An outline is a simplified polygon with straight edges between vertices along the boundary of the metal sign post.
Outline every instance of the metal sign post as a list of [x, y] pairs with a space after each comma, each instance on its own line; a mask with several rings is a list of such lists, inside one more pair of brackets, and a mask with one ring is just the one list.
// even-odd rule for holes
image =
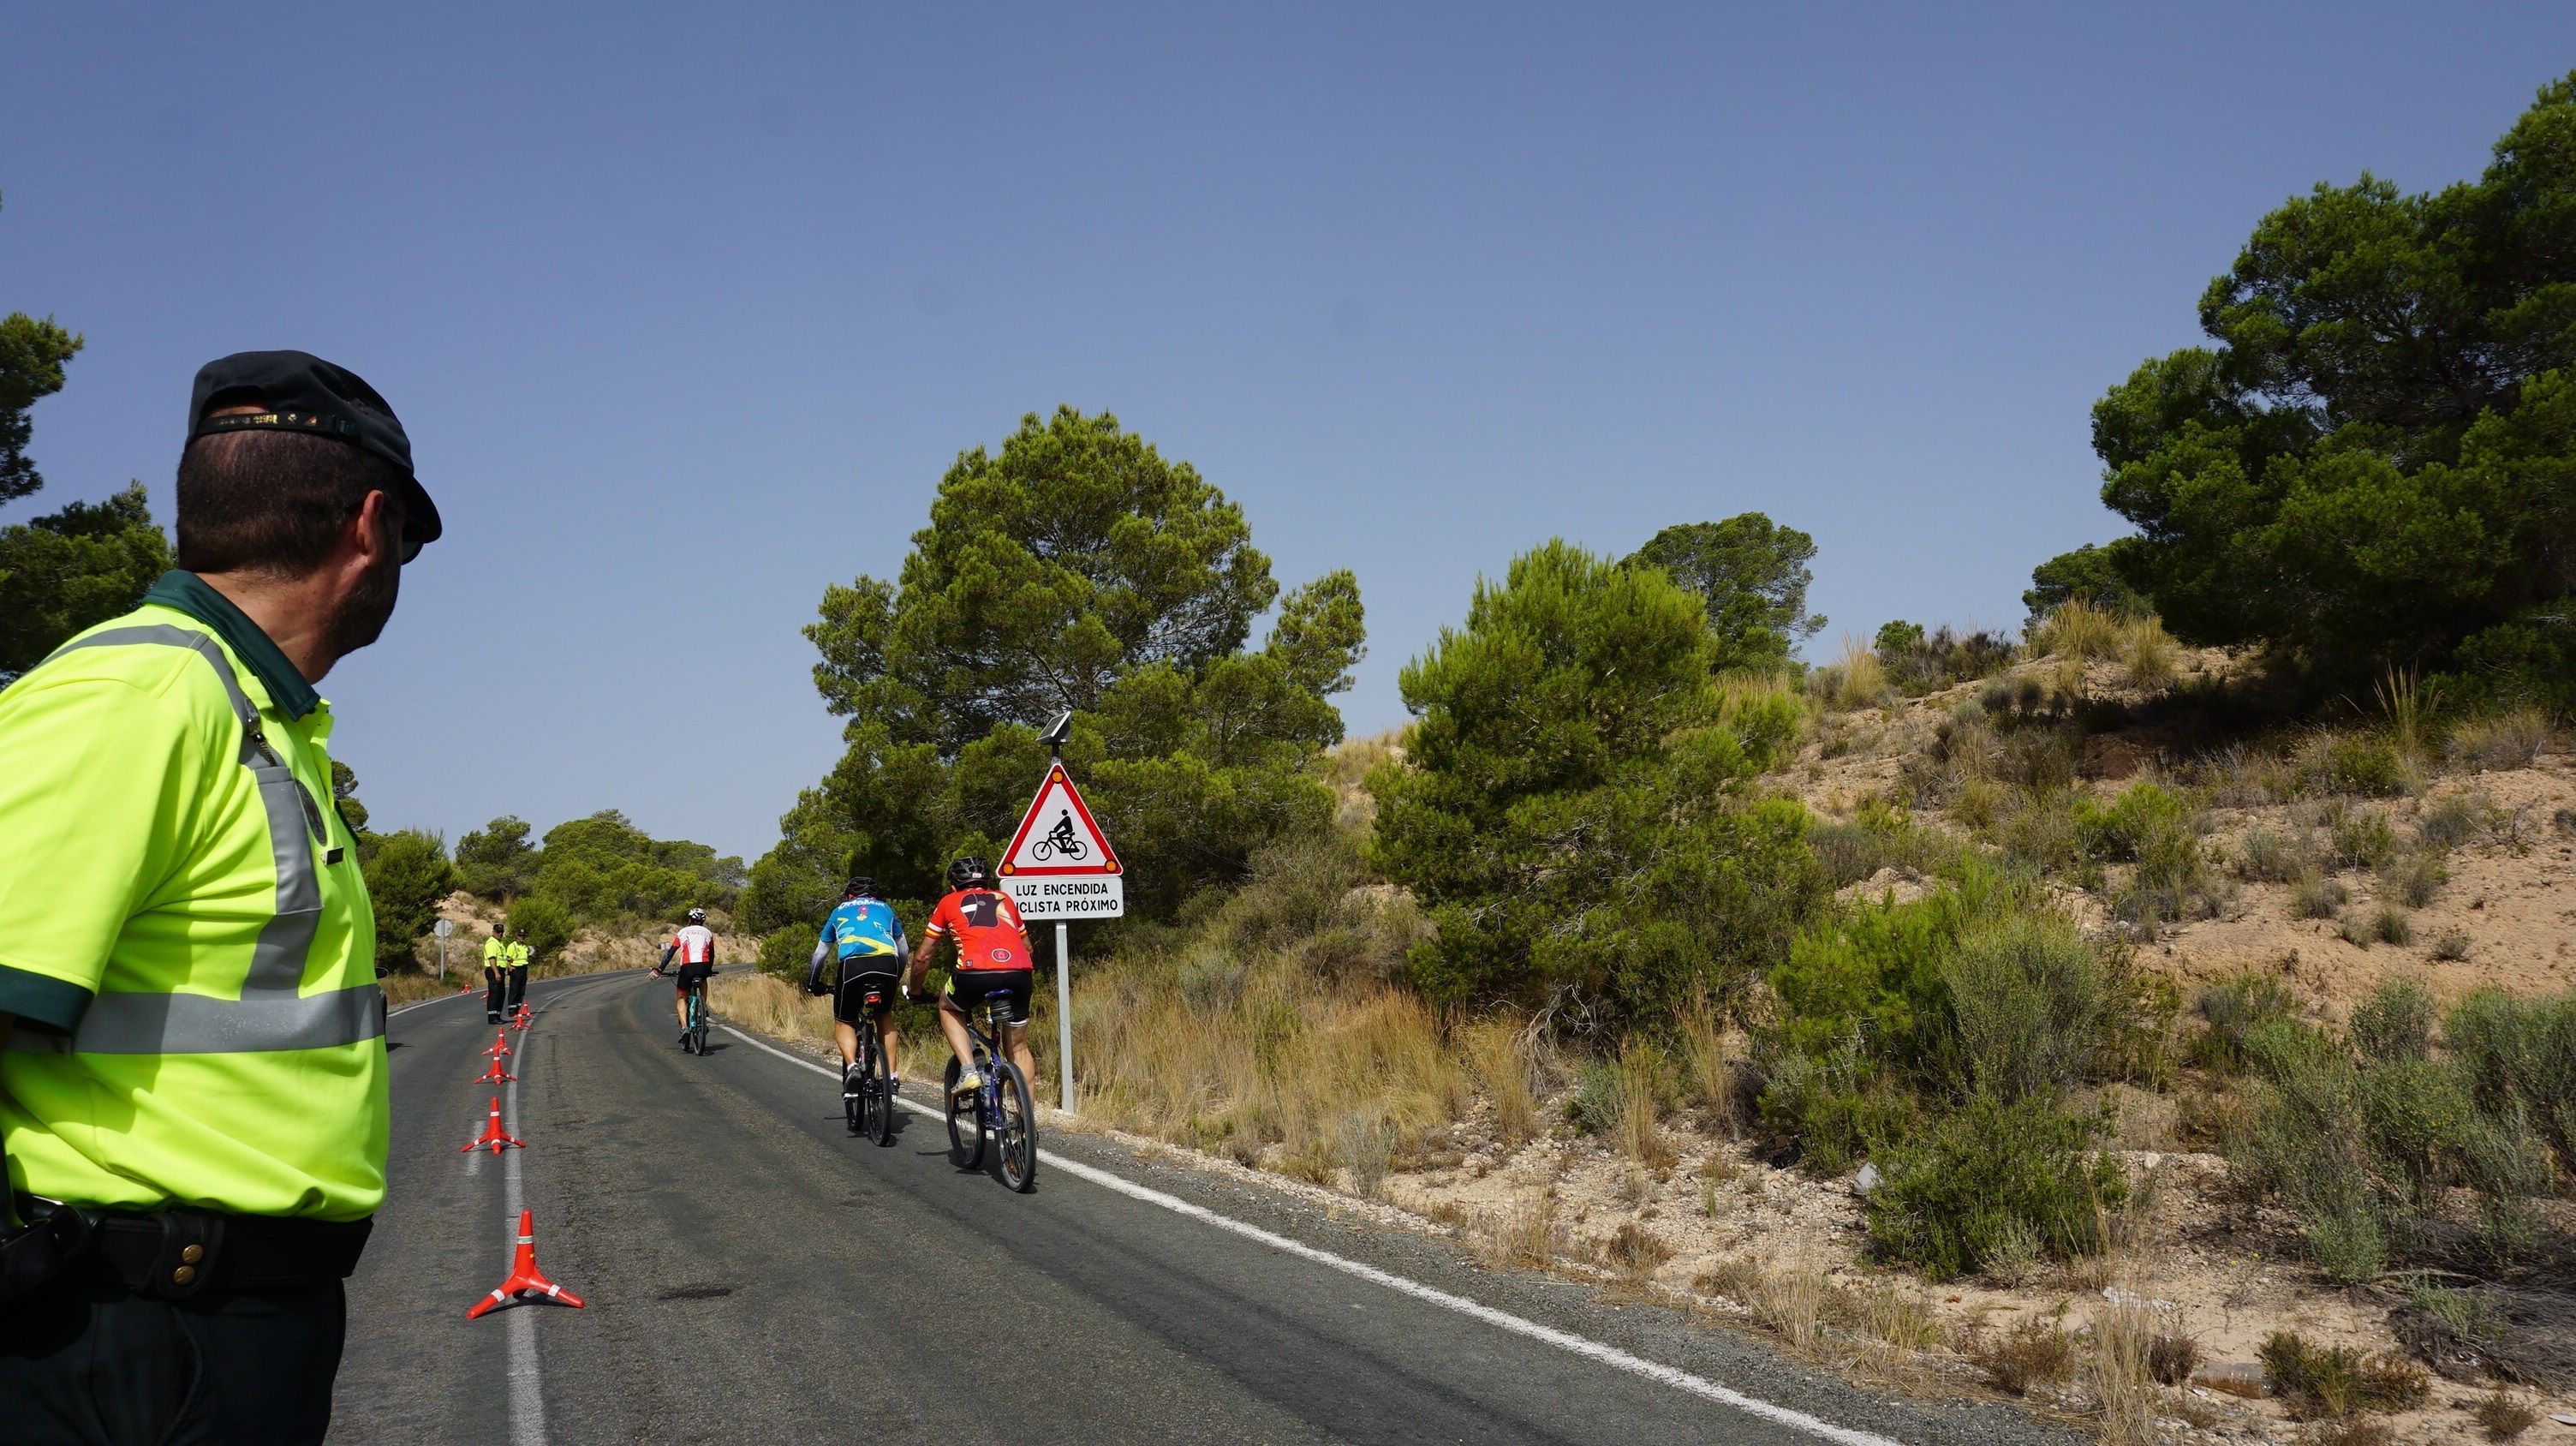
[[437, 979], [442, 986], [447, 970], [447, 941], [453, 931], [454, 926], [452, 921], [443, 917], [436, 920], [433, 931], [439, 942], [439, 959]]
[[1069, 1113], [1073, 1108], [1072, 1032], [1070, 1018], [1070, 987], [1069, 924], [1060, 919], [1055, 925], [1056, 941], [1057, 1001], [1059, 1017], [1060, 1088], [1059, 1107]]

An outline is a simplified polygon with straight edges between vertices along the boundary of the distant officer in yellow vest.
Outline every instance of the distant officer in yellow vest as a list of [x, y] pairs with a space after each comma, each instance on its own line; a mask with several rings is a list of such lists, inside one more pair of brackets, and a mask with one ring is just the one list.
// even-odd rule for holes
[[486, 987], [487, 1023], [500, 1023], [506, 989], [506, 972], [508, 965], [508, 947], [503, 936], [503, 925], [495, 923], [483, 947], [483, 965]]
[[177, 562], [133, 612], [80, 634], [0, 694], [0, 1125], [12, 1209], [0, 1225], [0, 1436], [11, 1442], [321, 1441], [346, 1320], [343, 1291], [385, 1192], [387, 1081], [374, 925], [353, 836], [331, 807], [330, 707], [313, 689], [341, 657], [374, 641], [395, 607], [402, 566], [442, 529], [393, 412], [357, 375], [301, 352], [227, 356], [198, 373], [176, 483]]
[[508, 975], [508, 992], [506, 1012], [515, 1013], [524, 999], [531, 960], [531, 952], [522, 932], [509, 941], [505, 953]]

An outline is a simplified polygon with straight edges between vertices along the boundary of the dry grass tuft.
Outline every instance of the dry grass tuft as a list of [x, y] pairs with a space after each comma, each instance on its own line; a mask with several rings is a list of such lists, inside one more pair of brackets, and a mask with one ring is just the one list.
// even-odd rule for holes
[[[1473, 1104], [1475, 1076], [1444, 1040], [1437, 1017], [1416, 993], [1362, 976], [1330, 976], [1290, 954], [1263, 955], [1247, 966], [1226, 953], [1187, 959], [1131, 958], [1078, 982], [1074, 1011], [1078, 1056], [1091, 1064], [1081, 1103], [1084, 1117], [1193, 1148], [1223, 1148], [1240, 1160], [1275, 1158], [1287, 1172], [1324, 1183], [1338, 1167], [1364, 1178], [1375, 1171], [1380, 1152], [1399, 1158], [1427, 1135], [1446, 1132]], [[1510, 1074], [1496, 1064], [1504, 1108], [1535, 1113], [1535, 1105], [1511, 1099]], [[1488, 1037], [1489, 1063], [1501, 1042]]]
[[1822, 703], [1830, 710], [1846, 712], [1883, 704], [1891, 693], [1886, 668], [1875, 652], [1860, 640], [1845, 634], [1836, 660], [1816, 674]]
[[2071, 1375], [2075, 1361], [2074, 1343], [2056, 1321], [2033, 1317], [2024, 1319], [2011, 1330], [1994, 1336], [1979, 1336], [1966, 1351], [1994, 1387], [2014, 1396], [2025, 1396], [2035, 1385], [2061, 1383]]
[[2472, 1415], [2490, 1441], [2508, 1442], [2518, 1438], [2541, 1418], [2541, 1412], [2529, 1401], [2499, 1387], [2479, 1401]]
[[2178, 676], [2180, 652], [2179, 647], [2157, 618], [2147, 617], [2130, 625], [2122, 642], [2123, 663], [2131, 685], [2144, 690], [2159, 690], [2170, 684]]
[[1565, 1232], [1557, 1217], [1555, 1198], [1544, 1195], [1479, 1220], [1477, 1233], [1482, 1256], [1489, 1266], [1546, 1267], [1566, 1252]]
[[771, 975], [753, 972], [716, 975], [709, 984], [709, 1006], [715, 1014], [749, 1031], [805, 1043], [829, 1043], [833, 1037], [829, 999], [811, 997]]
[[1792, 1351], [1802, 1355], [1813, 1354], [1821, 1340], [1827, 1310], [1837, 1291], [1823, 1273], [1809, 1266], [1774, 1272], [1752, 1273], [1744, 1299], [1762, 1325], [1779, 1335]]
[[2549, 717], [2535, 708], [2519, 708], [2468, 721], [2454, 729], [2448, 741], [2447, 754], [2455, 766], [2482, 771], [2509, 770], [2531, 767], [2551, 740]]
[[2033, 655], [2052, 655], [2084, 662], [2113, 657], [2120, 650], [2129, 630], [2119, 614], [2094, 606], [2079, 598], [2062, 604], [2032, 626], [2028, 640]]
[[1623, 1223], [1602, 1247], [1604, 1258], [1633, 1282], [1641, 1282], [1651, 1277], [1657, 1268], [1673, 1257], [1673, 1248], [1637, 1221], [1632, 1220]]
[[2395, 1355], [2366, 1355], [2346, 1347], [2318, 1347], [2292, 1332], [2274, 1332], [2257, 1352], [2267, 1377], [2296, 1419], [2344, 1418], [2365, 1411], [2394, 1412], [2415, 1405], [2427, 1395], [2430, 1383], [2422, 1365]]
[[2142, 1446], [2155, 1440], [2154, 1385], [2151, 1350], [2159, 1333], [2154, 1312], [2135, 1304], [2117, 1304], [2102, 1312], [2093, 1323], [2093, 1349], [2086, 1373], [2101, 1411], [2101, 1439], [2116, 1446]]
[[1497, 1132], [1507, 1145], [1516, 1145], [1533, 1137], [1538, 1131], [1539, 1110], [1527, 1038], [1523, 1030], [1502, 1021], [1489, 1021], [1466, 1027], [1460, 1038], [1471, 1068], [1492, 1107]]

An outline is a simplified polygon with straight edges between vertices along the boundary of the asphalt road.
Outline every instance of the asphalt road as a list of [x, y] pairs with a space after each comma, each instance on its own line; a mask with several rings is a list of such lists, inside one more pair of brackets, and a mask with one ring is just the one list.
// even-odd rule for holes
[[[703, 1059], [675, 1048], [668, 984], [627, 973], [538, 983], [535, 1028], [510, 1034], [516, 1089], [474, 1083], [493, 1032], [469, 999], [433, 1001], [392, 1018], [392, 1193], [356, 1279], [333, 1438], [345, 1442], [1277, 1441], [1464, 1442], [2052, 1442], [2072, 1439], [1994, 1405], [1919, 1405], [1859, 1390], [1786, 1361], [1757, 1341], [1650, 1306], [1604, 1304], [1578, 1283], [1475, 1269], [1454, 1241], [1340, 1221], [1297, 1197], [1134, 1156], [1110, 1143], [1057, 1133], [1030, 1197], [948, 1164], [944, 1126], [914, 1114], [888, 1149], [847, 1135], [833, 1079], [727, 1031]], [[534, 1210], [539, 1265], [588, 1305], [522, 1304], [468, 1323], [464, 1311], [506, 1274], [520, 1202]], [[521, 1152], [462, 1154], [497, 1087]]]

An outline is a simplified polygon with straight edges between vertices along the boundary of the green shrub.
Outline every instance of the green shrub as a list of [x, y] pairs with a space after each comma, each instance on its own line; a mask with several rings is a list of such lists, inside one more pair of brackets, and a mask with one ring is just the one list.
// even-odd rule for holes
[[1869, 1230], [1880, 1255], [1915, 1266], [1933, 1281], [1952, 1279], [2021, 1244], [2011, 1238], [2020, 1231], [2036, 1236], [2043, 1254], [2059, 1261], [2097, 1252], [2104, 1244], [2101, 1221], [2126, 1197], [2126, 1180], [2116, 1162], [2096, 1149], [2101, 1121], [2069, 1112], [2050, 1099], [2032, 1098], [2009, 1104], [1979, 1092], [1953, 1112], [1928, 1122], [1884, 1157], [1884, 1181], [1867, 1198]]
[[529, 946], [533, 962], [545, 962], [554, 958], [571, 939], [576, 925], [569, 911], [552, 897], [540, 894], [519, 899], [510, 908], [507, 920], [508, 928]]
[[2406, 945], [2412, 941], [2412, 921], [2406, 911], [2393, 901], [2383, 901], [2371, 926], [2379, 941], [2398, 946]]
[[1963, 937], [1946, 973], [1958, 1080], [1964, 1089], [2014, 1101], [2072, 1086], [2085, 1076], [2102, 1041], [2109, 1002], [2101, 960], [2070, 918], [2053, 910], [2018, 914]]
[[2250, 881], [2277, 883], [2294, 882], [2312, 873], [2315, 867], [2313, 855], [2308, 849], [2271, 828], [2259, 826], [2248, 830], [2237, 845], [2236, 868], [2239, 876]]
[[2429, 1392], [2426, 1370], [2412, 1361], [2385, 1355], [2366, 1356], [2347, 1347], [2316, 1347], [2292, 1332], [2275, 1332], [2258, 1348], [2258, 1357], [2276, 1394], [2286, 1401], [2297, 1419], [2341, 1419], [2362, 1411], [2397, 1412], [2419, 1403]]
[[2416, 829], [2419, 845], [2430, 850], [2449, 850], [2467, 842], [2484, 830], [2496, 810], [2492, 799], [2483, 793], [2459, 792], [2446, 795], [2427, 804], [2416, 817]]
[[2353, 809], [2335, 820], [2330, 827], [2330, 859], [2336, 866], [2344, 868], [2376, 868], [2394, 858], [2398, 847], [2395, 833], [2385, 814], [2375, 809]]
[[2349, 899], [2349, 890], [2338, 880], [2311, 871], [2293, 884], [2290, 902], [2293, 916], [2300, 919], [2336, 919]]
[[2365, 1058], [2378, 1062], [2417, 1061], [2429, 1057], [2437, 1011], [2432, 997], [2422, 985], [2410, 979], [2398, 978], [2387, 981], [2354, 1007], [2350, 1024], [2353, 1043]]
[[2415, 781], [2412, 767], [2392, 742], [2374, 734], [2321, 734], [2304, 746], [2293, 760], [2293, 774], [2307, 793], [2391, 797], [2408, 791]]
[[2085, 862], [2077, 815], [2072, 800], [2064, 790], [2044, 791], [2015, 790], [2011, 801], [1988, 835], [2011, 863], [2042, 872], [2058, 872]]
[[2275, 976], [2247, 973], [2203, 989], [2194, 1003], [2206, 1026], [2194, 1040], [2188, 1053], [2195, 1064], [2224, 1073], [2242, 1073], [2252, 1064], [2252, 1037], [2263, 1027], [2297, 1019], [2301, 1009], [2295, 995]]
[[2469, 993], [2450, 1013], [2443, 1026], [2444, 1040], [2466, 1073], [2481, 1108], [2494, 1117], [2518, 1110], [2556, 1152], [2561, 1170], [2576, 1171], [2576, 993], [2524, 1001], [2490, 988]]
[[2383, 896], [2406, 908], [2421, 908], [2433, 901], [2449, 877], [2447, 868], [2438, 856], [2428, 852], [2417, 851], [2400, 854], [2384, 863], [2380, 870]]
[[1993, 766], [1996, 777], [2036, 793], [2060, 792], [2072, 787], [2077, 773], [2078, 736], [2071, 730], [2061, 726], [2018, 728], [2006, 739]]
[[801, 987], [810, 964], [812, 951], [817, 940], [818, 928], [788, 923], [762, 936], [757, 965], [764, 972]]
[[2156, 842], [2178, 834], [2197, 837], [2206, 823], [2206, 815], [2156, 783], [2141, 781], [2130, 786], [2108, 805], [2097, 804], [2090, 799], [2078, 801], [2075, 811], [2084, 851], [2103, 862], [2134, 862]]
[[2215, 916], [2225, 901], [2225, 891], [2197, 838], [2190, 831], [2177, 829], [2155, 835], [2144, 845], [2134, 872], [2113, 898], [2111, 912], [2142, 938], [2152, 938], [2165, 924]]
[[439, 902], [453, 889], [455, 876], [442, 840], [435, 834], [407, 829], [373, 837], [373, 846], [362, 869], [375, 916], [378, 958], [388, 964], [411, 961], [415, 939], [431, 930]]

